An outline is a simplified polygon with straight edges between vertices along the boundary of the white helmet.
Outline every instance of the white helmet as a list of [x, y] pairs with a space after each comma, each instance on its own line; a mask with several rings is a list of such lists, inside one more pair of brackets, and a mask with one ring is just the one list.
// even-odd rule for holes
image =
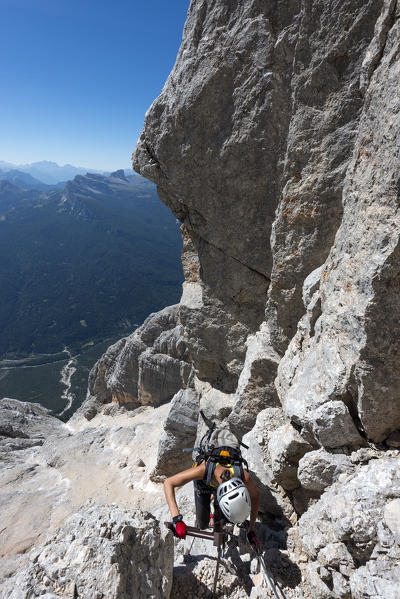
[[237, 477], [233, 477], [227, 481], [220, 484], [217, 490], [217, 497], [218, 503], [225, 517], [231, 522], [237, 524], [241, 523], [249, 517], [251, 506], [250, 495], [245, 485], [241, 479]]

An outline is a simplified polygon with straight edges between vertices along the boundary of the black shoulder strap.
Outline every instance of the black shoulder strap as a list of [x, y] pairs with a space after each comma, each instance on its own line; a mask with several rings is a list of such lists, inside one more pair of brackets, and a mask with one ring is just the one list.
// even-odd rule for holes
[[[203, 482], [210, 487], [213, 474], [215, 470], [216, 465], [218, 461], [218, 456], [210, 456], [208, 460], [206, 461], [205, 472], [203, 479]], [[244, 482], [244, 472], [243, 463], [248, 472], [248, 462], [241, 457], [240, 458], [232, 460], [231, 464], [233, 468], [235, 477], [239, 478]]]
[[211, 484], [212, 477], [216, 466], [216, 460], [214, 457], [210, 457], [206, 463], [205, 472], [204, 478], [203, 479], [207, 486], [210, 486]]

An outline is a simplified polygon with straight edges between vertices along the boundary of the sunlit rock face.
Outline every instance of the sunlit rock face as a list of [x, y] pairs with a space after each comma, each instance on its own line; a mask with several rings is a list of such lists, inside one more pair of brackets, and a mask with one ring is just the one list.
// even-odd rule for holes
[[[192, 0], [177, 61], [161, 93], [149, 109], [133, 158], [133, 168], [156, 183], [161, 198], [184, 224], [184, 267], [186, 280], [178, 316], [198, 381], [205, 381], [234, 401], [225, 421], [239, 436], [252, 430], [258, 414], [280, 413], [280, 419], [259, 418], [249, 437], [258, 444], [269, 473], [255, 463], [258, 478], [281, 486], [302, 520], [301, 533], [303, 542], [317, 530], [335, 526], [328, 509], [332, 495], [346, 494], [346, 476], [362, 480], [378, 523], [382, 510], [397, 512], [397, 503], [388, 507], [375, 487], [380, 474], [386, 481], [387, 457], [398, 459], [396, 441], [400, 428], [399, 371], [398, 367], [400, 296], [399, 252], [400, 140], [400, 8], [398, 0], [326, 1]], [[397, 548], [381, 559], [378, 549], [360, 557], [351, 549], [358, 544], [356, 514], [350, 502], [343, 507], [349, 520], [346, 536], [328, 539], [321, 555], [308, 551], [311, 596], [359, 598], [362, 589], [379, 589], [379, 596], [395, 597]], [[376, 466], [363, 467], [377, 457]], [[387, 537], [386, 520], [380, 534]]]
[[[393, 11], [394, 3], [387, 3], [376, 28], [376, 32], [363, 62], [362, 75], [363, 106], [352, 155], [343, 184], [343, 217], [322, 272], [315, 317], [302, 322], [279, 369], [278, 387], [285, 409], [289, 415], [318, 438], [322, 432], [324, 438], [318, 440], [327, 447], [332, 439], [323, 430], [318, 431], [316, 416], [320, 410], [329, 411], [327, 404], [341, 402], [353, 417], [362, 433], [375, 442], [383, 441], [392, 432], [400, 428], [399, 375], [398, 371], [399, 329], [399, 172], [400, 160], [398, 143], [400, 128], [398, 83], [400, 74], [398, 22]], [[331, 446], [347, 445], [346, 438], [332, 442]]]
[[192, 368], [189, 360], [186, 342], [183, 338], [183, 328], [178, 319], [178, 305], [173, 305], [150, 315], [141, 326], [129, 336], [110, 346], [90, 371], [87, 397], [84, 403], [73, 416], [73, 422], [77, 421], [83, 416], [90, 421], [99, 411], [122, 407], [131, 410], [141, 406], [157, 406], [170, 400], [182, 388], [186, 388]]
[[[178, 58], [162, 92], [149, 109], [133, 158], [134, 169], [157, 183], [160, 197], [184, 224], [186, 244], [197, 266], [195, 281], [187, 269], [187, 281], [180, 308], [180, 319], [197, 376], [226, 392], [234, 392], [245, 363], [251, 385], [243, 396], [243, 374], [238, 389], [238, 406], [254, 404], [255, 411], [276, 405], [274, 381], [279, 361], [278, 394], [284, 409], [310, 439], [325, 446], [346, 446], [346, 440], [329, 441], [312, 414], [330, 400], [340, 401], [335, 422], [325, 416], [334, 430], [346, 421], [350, 446], [363, 444], [356, 430], [379, 442], [400, 427], [400, 402], [396, 399], [397, 277], [398, 128], [398, 44], [397, 3], [393, 1], [338, 2], [209, 2], [191, 1]], [[247, 338], [256, 333], [262, 323], [264, 372], [250, 380], [263, 351]], [[256, 412], [245, 425], [243, 433], [255, 422]], [[261, 402], [250, 401], [260, 388]], [[255, 355], [245, 361], [246, 351]], [[309, 290], [302, 288], [307, 279]]]
[[191, 3], [177, 62], [162, 92], [148, 111], [143, 131], [133, 157], [134, 168], [157, 183], [160, 197], [184, 223], [198, 254], [201, 270], [202, 296], [195, 306], [183, 304], [182, 313], [199, 376], [227, 389], [235, 385], [242, 366], [245, 348], [243, 342], [247, 334], [255, 331], [263, 318], [268, 293], [267, 314], [273, 347], [282, 354], [295, 331], [297, 322], [303, 311], [301, 292], [304, 277], [326, 260], [342, 215], [342, 186], [352, 148], [363, 99], [359, 84], [359, 73], [381, 6], [380, 2], [359, 5], [349, 2], [262, 2], [208, 3], [195, 1]]
[[245, 354], [244, 342], [248, 334], [256, 331], [263, 318], [272, 262], [270, 243], [271, 227], [278, 202], [280, 181], [283, 167], [281, 157], [285, 147], [290, 115], [290, 56], [286, 56], [286, 47], [292, 47], [294, 40], [289, 31], [285, 49], [275, 50], [276, 36], [274, 32], [291, 25], [298, 10], [296, 3], [286, 3], [280, 14], [263, 3], [219, 3], [191, 2], [182, 45], [176, 64], [160, 96], [153, 104], [147, 115], [144, 129], [134, 156], [134, 168], [157, 183], [160, 196], [184, 224], [200, 263], [201, 290], [195, 303], [183, 301], [181, 314], [199, 376], [228, 392], [235, 388]]

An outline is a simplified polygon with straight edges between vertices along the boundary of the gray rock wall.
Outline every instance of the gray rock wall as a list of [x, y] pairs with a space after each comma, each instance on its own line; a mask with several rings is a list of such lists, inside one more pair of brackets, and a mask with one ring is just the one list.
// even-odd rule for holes
[[400, 427], [400, 404], [397, 398], [397, 263], [399, 171], [398, 6], [395, 0], [364, 1], [220, 2], [210, 3], [192, 0], [177, 61], [161, 93], [147, 113], [143, 131], [133, 155], [134, 169], [156, 182], [161, 198], [184, 224], [186, 278], [179, 314], [189, 354], [198, 378], [229, 394], [236, 390], [236, 403], [229, 423], [240, 435], [252, 428], [259, 410], [277, 405], [279, 401], [310, 444], [328, 447], [361, 446], [365, 437], [378, 443]]
[[[187, 329], [195, 333], [189, 337], [199, 376], [229, 393], [235, 387], [245, 352], [244, 342], [249, 332], [255, 332], [262, 321], [272, 262], [269, 240], [278, 198], [282, 162], [276, 159], [285, 148], [290, 112], [290, 62], [284, 51], [276, 53], [274, 46], [277, 32], [290, 25], [298, 9], [297, 3], [280, 3], [280, 13], [276, 14], [273, 6], [262, 2], [241, 1], [233, 3], [191, 2], [182, 45], [174, 68], [161, 94], [148, 113], [142, 135], [134, 155], [134, 167], [145, 176], [155, 181], [161, 198], [184, 224], [197, 252], [201, 268], [202, 300], [196, 308], [184, 304], [182, 317]], [[275, 59], [281, 66], [271, 67]]]
[[[336, 525], [327, 507], [335, 494], [351, 492], [346, 480], [360, 480], [370, 500], [373, 526], [382, 521], [383, 499], [374, 489], [379, 472], [386, 478], [388, 451], [400, 432], [400, 410], [398, 370], [399, 298], [400, 96], [399, 92], [400, 10], [398, 0], [361, 0], [219, 1], [192, 0], [177, 61], [160, 95], [150, 107], [133, 158], [133, 168], [156, 183], [161, 198], [183, 223], [185, 283], [178, 316], [197, 380], [209, 384], [200, 404], [217, 392], [228, 399], [225, 421], [239, 436], [245, 433], [255, 446], [250, 451], [252, 466], [266, 499], [268, 488], [273, 487], [278, 512], [289, 514], [291, 523], [302, 513], [299, 544], [307, 548], [309, 596], [356, 598], [363, 596], [397, 596], [398, 575], [395, 564], [399, 542], [390, 540], [391, 553], [359, 549], [371, 532], [371, 549], [377, 533], [360, 525], [351, 499], [343, 499], [336, 521], [349, 524], [343, 537], [332, 532]], [[307, 535], [313, 538], [315, 526], [327, 535], [320, 553], [307, 547]], [[388, 522], [393, 522], [396, 504], [386, 507]]]
[[[286, 411], [303, 426], [315, 429], [315, 409], [328, 401], [342, 400], [357, 419], [360, 429], [370, 440], [381, 441], [400, 426], [400, 403], [398, 399], [398, 381], [397, 354], [399, 299], [397, 288], [399, 263], [398, 248], [399, 227], [398, 212], [399, 188], [399, 149], [398, 142], [400, 130], [398, 81], [399, 77], [399, 43], [398, 22], [393, 15], [378, 22], [371, 48], [381, 39], [381, 54], [373, 69], [366, 89], [363, 109], [354, 146], [353, 155], [344, 181], [343, 198], [344, 209], [342, 221], [324, 268], [321, 279], [319, 316], [312, 331], [309, 326], [305, 336], [300, 329], [292, 342], [292, 346], [280, 366], [278, 385]], [[393, 11], [394, 3], [387, 3], [386, 9]], [[372, 49], [365, 58], [371, 60]]]
[[[335, 2], [328, 5], [321, 2], [238, 2], [234, 4], [192, 1], [177, 62], [162, 92], [147, 114], [143, 131], [133, 157], [134, 168], [156, 182], [162, 199], [184, 223], [198, 250], [203, 290], [203, 304], [200, 315], [184, 314], [189, 328], [195, 327], [195, 345], [203, 341], [211, 362], [217, 362], [225, 373], [219, 376], [196, 362], [199, 376], [229, 389], [238, 374], [221, 351], [213, 352], [207, 337], [208, 323], [213, 324], [213, 311], [217, 310], [220, 334], [235, 352], [239, 367], [243, 362], [243, 351], [228, 340], [232, 330], [231, 316], [250, 332], [254, 332], [260, 322], [268, 289], [267, 312], [274, 348], [282, 354], [293, 334], [302, 311], [301, 292], [303, 279], [327, 257], [342, 215], [342, 188], [363, 101], [359, 86], [359, 72], [381, 8], [381, 2]], [[202, 318], [203, 328], [196, 323], [196, 316]]]

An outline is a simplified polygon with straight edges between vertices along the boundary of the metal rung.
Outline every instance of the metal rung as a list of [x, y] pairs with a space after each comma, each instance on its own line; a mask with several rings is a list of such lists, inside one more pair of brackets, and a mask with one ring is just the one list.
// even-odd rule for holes
[[[226, 533], [222, 532], [208, 532], [195, 527], [187, 526], [186, 533], [187, 536], [213, 541], [213, 545], [216, 547], [220, 547], [224, 542], [226, 538]], [[164, 522], [166, 527], [173, 531], [173, 526], [171, 522]]]

